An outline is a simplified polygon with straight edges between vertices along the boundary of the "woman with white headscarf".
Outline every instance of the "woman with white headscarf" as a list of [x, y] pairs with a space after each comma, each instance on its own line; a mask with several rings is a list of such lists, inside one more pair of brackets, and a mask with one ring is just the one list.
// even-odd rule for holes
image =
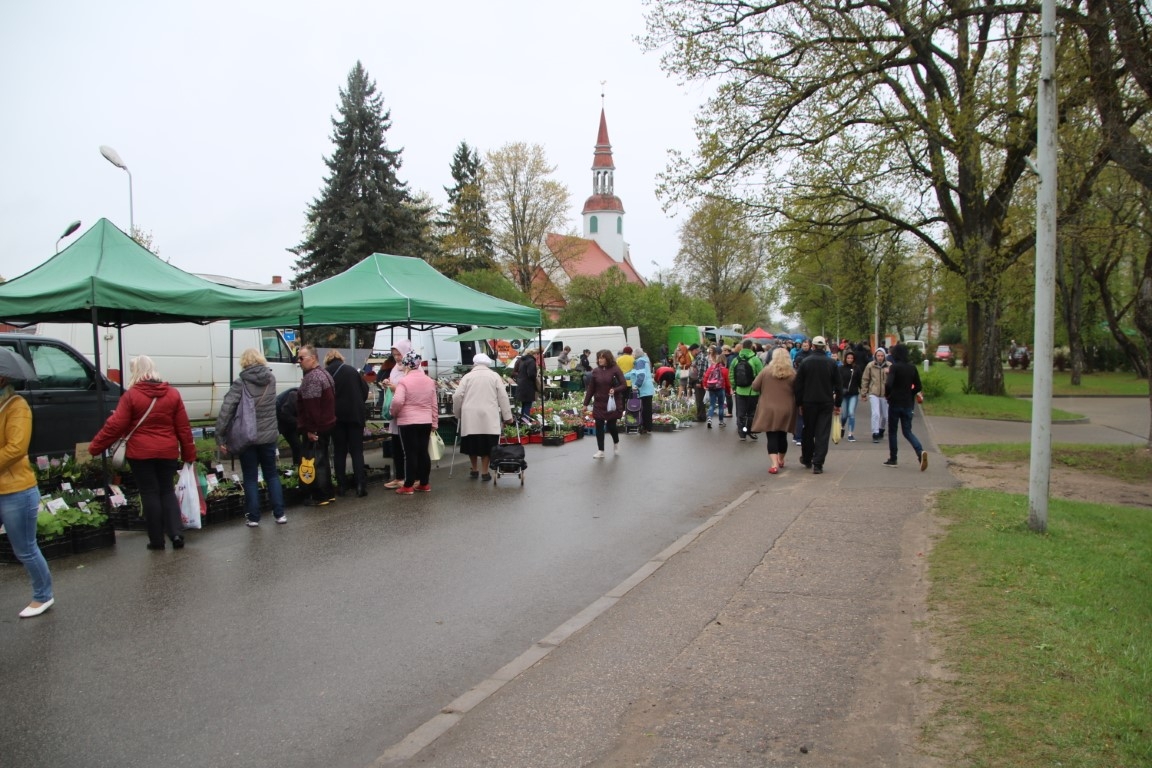
[[461, 378], [460, 384], [453, 396], [453, 413], [458, 418], [461, 438], [461, 451], [469, 456], [471, 467], [469, 475], [471, 479], [480, 478], [484, 481], [490, 481], [490, 455], [492, 448], [498, 444], [502, 423], [512, 424], [512, 413], [509, 398], [502, 377], [492, 370], [493, 361], [488, 355], [481, 353], [474, 356], [472, 370]]
[[391, 420], [397, 424], [404, 453], [405, 474], [403, 484], [394, 491], [401, 495], [411, 495], [416, 491], [429, 492], [431, 464], [428, 448], [431, 432], [438, 427], [438, 409], [436, 384], [421, 368], [421, 356], [414, 352], [408, 352], [400, 363], [406, 372], [396, 385], [391, 407]]

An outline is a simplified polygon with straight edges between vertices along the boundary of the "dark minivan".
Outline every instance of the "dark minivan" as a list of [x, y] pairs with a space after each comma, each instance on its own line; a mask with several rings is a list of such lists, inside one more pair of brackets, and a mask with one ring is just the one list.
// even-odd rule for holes
[[[98, 373], [93, 364], [77, 351], [63, 341], [29, 334], [13, 333], [0, 333], [0, 345], [11, 349], [31, 363], [39, 378], [38, 382], [26, 383], [14, 382], [23, 388], [16, 391], [30, 403], [33, 414], [33, 432], [29, 454], [34, 459], [41, 455], [56, 456], [73, 453], [77, 444], [91, 441], [117, 405], [122, 392], [121, 387]], [[97, 387], [103, 387], [104, 409], [99, 408]]]

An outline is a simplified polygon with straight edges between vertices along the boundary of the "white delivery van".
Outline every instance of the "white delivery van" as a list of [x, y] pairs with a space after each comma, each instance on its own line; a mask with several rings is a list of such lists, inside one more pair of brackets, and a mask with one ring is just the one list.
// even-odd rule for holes
[[378, 329], [373, 344], [373, 352], [369, 359], [373, 360], [387, 357], [396, 340], [410, 339], [414, 350], [422, 356], [422, 364], [426, 373], [433, 378], [452, 373], [455, 366], [466, 364], [470, 365], [475, 352], [475, 342], [447, 342], [447, 338], [471, 330], [471, 326], [450, 326], [438, 327], [428, 330], [417, 330], [399, 326]]
[[[215, 419], [223, 398], [240, 370], [239, 357], [246, 348], [257, 348], [263, 353], [276, 378], [278, 393], [297, 386], [302, 376], [293, 352], [278, 330], [236, 329], [230, 341], [230, 328], [227, 320], [202, 325], [194, 323], [145, 324], [127, 326], [120, 332], [115, 327], [98, 326], [101, 372], [113, 380], [127, 383], [129, 363], [133, 357], [143, 354], [152, 358], [160, 375], [179, 390], [191, 420]], [[92, 325], [84, 323], [39, 323], [36, 331], [37, 335], [63, 340], [90, 359], [94, 360]], [[118, 341], [121, 337], [124, 347], [122, 375], [118, 370], [120, 359]], [[229, 358], [230, 342], [233, 354]]]
[[[559, 367], [558, 358], [565, 346], [570, 348], [570, 363], [575, 365], [584, 349], [589, 349], [593, 356], [602, 349], [607, 349], [617, 356], [625, 346], [640, 347], [638, 327], [631, 327], [626, 330], [620, 326], [600, 326], [596, 327], [545, 329], [539, 334], [543, 342], [545, 369], [554, 369]], [[521, 349], [537, 346], [537, 339], [525, 341]], [[594, 359], [589, 361], [595, 366]]]

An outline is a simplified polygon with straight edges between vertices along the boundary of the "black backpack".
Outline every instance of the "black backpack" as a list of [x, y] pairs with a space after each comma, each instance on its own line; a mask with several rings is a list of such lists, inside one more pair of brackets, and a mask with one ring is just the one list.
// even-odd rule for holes
[[749, 361], [746, 357], [741, 356], [737, 358], [734, 371], [735, 375], [735, 383], [737, 387], [745, 388], [750, 387], [754, 380], [755, 376], [755, 372]]

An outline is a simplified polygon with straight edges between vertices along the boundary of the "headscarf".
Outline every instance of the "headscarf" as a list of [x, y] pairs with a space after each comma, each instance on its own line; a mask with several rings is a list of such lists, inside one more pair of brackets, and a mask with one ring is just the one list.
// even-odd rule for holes
[[419, 368], [422, 360], [421, 355], [413, 351], [410, 351], [404, 355], [401, 363], [407, 370], [414, 370]]

